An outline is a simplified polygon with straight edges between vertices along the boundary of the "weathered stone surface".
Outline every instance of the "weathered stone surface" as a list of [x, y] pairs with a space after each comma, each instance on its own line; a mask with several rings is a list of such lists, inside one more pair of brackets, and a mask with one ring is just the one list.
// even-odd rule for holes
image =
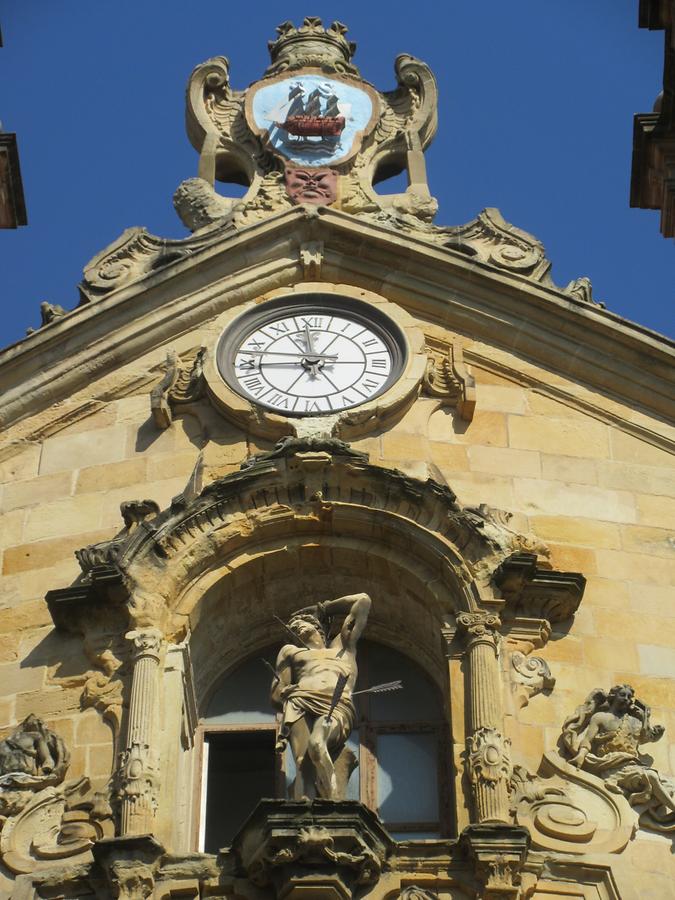
[[[231, 88], [225, 59], [206, 62], [193, 75], [189, 132], [201, 155], [200, 176], [179, 188], [180, 213], [201, 233], [173, 242], [133, 229], [86, 267], [82, 306], [0, 355], [1, 462], [0, 723], [5, 738], [32, 712], [63, 737], [71, 751], [69, 778], [84, 778], [117, 803], [118, 831], [152, 830], [168, 851], [140, 835], [84, 852], [88, 862], [44, 869], [39, 896], [212, 896], [248, 896], [253, 889], [233, 853], [197, 854], [195, 723], [223, 674], [280, 642], [273, 615], [366, 589], [376, 600], [366, 636], [415, 658], [441, 694], [452, 743], [442, 751], [443, 777], [455, 790], [445, 829], [486, 821], [488, 828], [464, 839], [465, 856], [450, 835], [433, 842], [410, 841], [389, 850], [373, 896], [474, 894], [485, 897], [630, 896], [631, 883], [667, 897], [668, 840], [638, 830], [599, 776], [574, 767], [554, 752], [563, 719], [597, 686], [630, 682], [672, 737], [675, 627], [672, 604], [672, 357], [668, 343], [597, 308], [583, 279], [560, 291], [551, 284], [542, 245], [489, 210], [465, 227], [434, 229], [420, 146], [431, 138], [435, 89], [427, 67], [407, 56], [398, 65], [396, 91], [373, 95], [384, 114], [353, 160], [341, 164], [331, 205], [292, 204], [283, 185], [282, 167], [246, 122], [242, 95]], [[305, 442], [274, 444], [289, 423], [274, 426], [241, 397], [215, 400], [203, 373], [222, 329], [244, 309], [285, 294], [310, 290], [347, 294], [380, 309], [407, 332], [416, 367], [410, 378], [335, 430], [350, 447], [327, 434], [334, 423], [299, 425]], [[266, 892], [284, 867], [299, 867], [283, 883], [288, 896], [349, 896], [348, 881], [370, 858], [311, 824], [303, 809], [283, 847], [268, 845]], [[306, 52], [329, 63], [325, 78], [348, 78], [335, 65], [353, 66], [343, 30], [314, 21], [282, 29], [273, 65], [299, 75], [298, 33], [319, 41]], [[413, 175], [412, 189], [389, 200], [372, 190], [372, 174], [383, 151]], [[213, 186], [230, 156], [251, 188], [242, 200], [216, 196]], [[673, 751], [662, 739], [651, 745], [654, 769], [669, 778], [675, 770]], [[135, 641], [153, 628], [162, 632], [156, 651]], [[521, 857], [526, 841], [512, 822], [528, 828], [536, 853]], [[15, 885], [32, 892], [33, 874]], [[327, 864], [346, 870], [324, 878]]]

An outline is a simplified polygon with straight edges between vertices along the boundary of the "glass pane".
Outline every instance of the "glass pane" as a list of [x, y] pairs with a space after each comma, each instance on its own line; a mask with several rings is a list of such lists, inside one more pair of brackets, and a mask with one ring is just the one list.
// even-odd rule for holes
[[[286, 749], [285, 760], [286, 786], [287, 797], [291, 797], [291, 786], [296, 774], [295, 761], [289, 744]], [[347, 785], [346, 799], [355, 800], [360, 800], [359, 766], [357, 765], [351, 775]], [[360, 751], [357, 731], [353, 733], [347, 741], [347, 745], [355, 755], [358, 761], [360, 757]]]
[[238, 832], [261, 798], [271, 798], [275, 796], [275, 776], [274, 731], [233, 732], [209, 736], [209, 756], [206, 810], [205, 852], [213, 853], [230, 844], [234, 835]]
[[[269, 700], [272, 674], [262, 661], [262, 657], [253, 657], [227, 676], [211, 698], [203, 722], [210, 724], [235, 723], [245, 724], [254, 723], [270, 723], [275, 721], [275, 712]], [[274, 657], [269, 652], [264, 656], [271, 661]]]
[[377, 734], [377, 772], [378, 810], [383, 821], [396, 823], [435, 822], [439, 819], [437, 762], [437, 738], [435, 734]]
[[403, 690], [369, 695], [370, 711], [370, 720], [374, 722], [400, 721], [433, 721], [441, 718], [437, 689], [418, 666], [404, 655], [378, 644], [368, 643], [364, 645], [366, 660], [365, 668], [368, 675], [368, 685], [359, 683], [359, 687], [369, 687], [399, 679], [403, 682]]

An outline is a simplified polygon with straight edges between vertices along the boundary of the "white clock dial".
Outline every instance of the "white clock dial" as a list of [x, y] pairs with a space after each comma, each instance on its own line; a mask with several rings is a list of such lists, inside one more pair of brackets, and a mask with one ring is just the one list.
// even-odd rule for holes
[[240, 330], [227, 352], [227, 377], [234, 388], [252, 401], [283, 414], [295, 416], [326, 415], [360, 405], [380, 394], [397, 374], [402, 354], [399, 344], [377, 320], [374, 314], [372, 319], [335, 304], [296, 305], [279, 306], [276, 312], [255, 316], [247, 329]]

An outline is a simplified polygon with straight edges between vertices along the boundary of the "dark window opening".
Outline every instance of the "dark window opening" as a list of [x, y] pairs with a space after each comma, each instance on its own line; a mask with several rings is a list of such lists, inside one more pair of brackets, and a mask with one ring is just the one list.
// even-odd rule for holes
[[204, 850], [208, 853], [216, 853], [222, 848], [231, 844], [232, 840], [261, 798], [276, 796], [277, 770], [274, 748], [275, 738], [274, 728], [256, 731], [231, 732], [213, 732], [206, 737], [205, 746], [207, 761], [207, 783], [206, 790]]

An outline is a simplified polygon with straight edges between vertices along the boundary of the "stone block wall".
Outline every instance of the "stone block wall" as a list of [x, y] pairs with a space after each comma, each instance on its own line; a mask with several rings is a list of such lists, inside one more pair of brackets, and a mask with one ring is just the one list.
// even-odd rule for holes
[[[584, 573], [588, 581], [584, 599], [573, 623], [556, 632], [541, 653], [558, 681], [551, 695], [535, 697], [525, 709], [508, 711], [507, 726], [515, 760], [536, 771], [543, 753], [556, 747], [562, 722], [593, 688], [628, 682], [653, 710], [653, 720], [666, 726], [665, 738], [649, 747], [655, 766], [665, 774], [675, 773], [675, 608], [672, 603], [675, 548], [675, 469], [671, 455], [658, 446], [662, 425], [553, 375], [510, 359], [511, 374], [480, 362], [485, 347], [465, 341], [466, 357], [477, 383], [477, 408], [470, 424], [432, 398], [419, 398], [395, 426], [352, 443], [353, 448], [369, 452], [371, 462], [449, 484], [463, 505], [485, 504], [512, 512], [517, 531], [532, 532], [549, 546], [551, 567]], [[40, 441], [24, 441], [0, 462], [1, 585], [0, 590], [0, 737], [5, 735], [29, 713], [36, 713], [64, 738], [73, 755], [69, 777], [106, 778], [112, 767], [112, 731], [94, 709], [81, 710], [82, 674], [90, 668], [78, 640], [54, 635], [44, 596], [49, 589], [67, 586], [79, 575], [74, 550], [111, 537], [121, 528], [120, 502], [132, 499], [152, 499], [163, 509], [187, 484], [203, 451], [205, 479], [236, 470], [247, 455], [272, 446], [226, 422], [204, 402], [201, 416], [180, 415], [169, 429], [160, 432], [150, 418], [149, 387], [135, 394], [99, 403], [95, 412]], [[662, 873], [667, 865], [666, 840], [643, 834], [627, 853], [641, 870]]]

